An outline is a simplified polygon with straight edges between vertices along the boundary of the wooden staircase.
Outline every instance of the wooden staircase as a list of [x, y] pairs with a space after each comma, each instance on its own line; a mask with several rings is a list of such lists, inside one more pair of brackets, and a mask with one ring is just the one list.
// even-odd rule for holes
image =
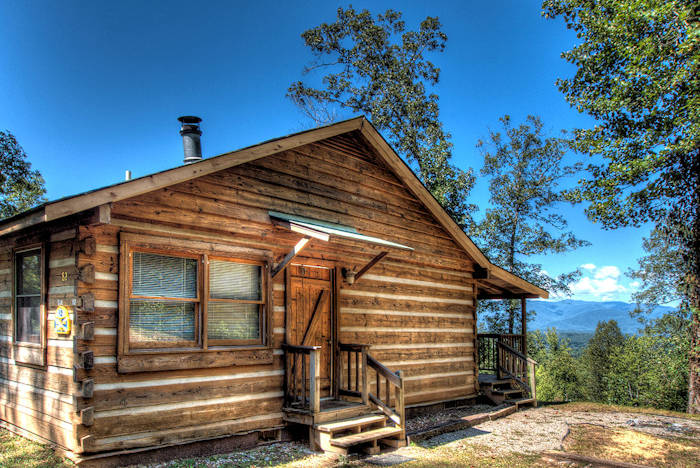
[[[308, 426], [311, 448], [345, 455], [351, 450], [359, 449], [370, 454], [380, 453], [380, 445], [399, 447], [406, 445], [403, 380], [400, 372], [394, 373], [368, 354], [369, 345], [340, 344], [336, 376], [346, 375], [335, 389], [336, 397], [320, 400], [319, 371], [320, 347], [284, 345], [286, 356], [287, 372], [284, 413], [286, 421]], [[372, 393], [368, 378], [372, 372], [376, 383]], [[343, 353], [347, 358], [345, 362], [345, 372], [340, 372], [343, 366]]]
[[314, 445], [326, 452], [334, 452], [346, 455], [351, 447], [359, 446], [365, 453], [375, 454], [380, 452], [379, 442], [395, 447], [401, 445], [402, 427], [387, 425], [388, 418], [382, 414], [371, 414], [314, 426]]
[[522, 341], [516, 341], [517, 335], [504, 335], [484, 334], [479, 336], [479, 357], [480, 365], [479, 384], [482, 393], [495, 404], [509, 404], [514, 405], [518, 408], [527, 405], [537, 406], [535, 371], [536, 362], [512, 346], [517, 342], [523, 345]]
[[509, 378], [501, 379], [497, 379], [495, 375], [491, 374], [479, 375], [480, 388], [483, 394], [492, 402], [497, 405], [504, 404], [510, 404], [515, 405], [518, 409], [522, 406], [531, 405], [536, 406], [536, 399], [529, 396], [526, 390], [519, 386], [515, 380]]

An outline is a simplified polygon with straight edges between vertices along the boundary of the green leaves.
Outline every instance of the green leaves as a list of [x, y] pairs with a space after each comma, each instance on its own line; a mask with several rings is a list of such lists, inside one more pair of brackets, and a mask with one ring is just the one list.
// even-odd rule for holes
[[[636, 226], [649, 221], [656, 223], [657, 228], [671, 230], [683, 260], [679, 277], [680, 286], [670, 289], [683, 291], [683, 306], [700, 311], [700, 160], [700, 6], [696, 0], [544, 0], [542, 7], [544, 16], [550, 18], [562, 17], [568, 28], [575, 30], [580, 43], [561, 56], [577, 68], [574, 76], [559, 80], [557, 84], [571, 105], [599, 121], [594, 128], [576, 130], [576, 146], [579, 151], [601, 158], [603, 163], [589, 165], [589, 177], [580, 181], [580, 188], [569, 193], [572, 200], [588, 201], [587, 215], [607, 227]], [[691, 366], [695, 375], [690, 384], [690, 409], [700, 413], [700, 317], [693, 321]]]
[[690, 165], [697, 168], [700, 150], [700, 34], [697, 3], [689, 0], [610, 0], [599, 2], [576, 0], [546, 0], [543, 4], [543, 16], [550, 18], [562, 17], [569, 28], [577, 32], [581, 42], [572, 49], [563, 53], [562, 57], [578, 68], [573, 77], [557, 80], [559, 88], [573, 107], [594, 117], [599, 123], [594, 128], [577, 130], [576, 144], [578, 151], [603, 157], [608, 163], [591, 167], [592, 177], [581, 181], [582, 187], [572, 193], [576, 199], [592, 201], [588, 209], [589, 216], [610, 227], [639, 224], [648, 221], [662, 221], [669, 210], [668, 204], [688, 196], [698, 189], [697, 177], [687, 177], [682, 160], [690, 158], [696, 162]]
[[399, 12], [390, 9], [374, 18], [367, 10], [357, 11], [351, 7], [338, 9], [336, 22], [324, 23], [303, 33], [302, 38], [317, 59], [303, 70], [305, 74], [323, 71], [322, 86], [317, 88], [298, 80], [289, 87], [287, 94], [305, 115], [320, 125], [333, 121], [338, 111], [360, 112], [366, 114], [377, 128], [385, 133], [393, 147], [413, 166], [421, 180], [457, 223], [464, 229], [472, 224], [471, 214], [477, 208], [465, 201], [476, 180], [471, 170], [464, 171], [451, 164], [452, 146], [449, 133], [444, 131], [439, 115], [438, 96], [427, 89], [439, 83], [440, 70], [425, 57], [428, 53], [444, 51], [447, 39], [437, 18], [428, 17], [420, 23], [418, 30], [407, 30]]
[[45, 201], [44, 179], [37, 170], [31, 170], [31, 165], [26, 159], [26, 154], [13, 135], [9, 132], [0, 131], [0, 166], [3, 170], [0, 174], [0, 220], [17, 214]]
[[[568, 284], [576, 280], [579, 273], [575, 271], [554, 278], [543, 271], [541, 265], [528, 262], [527, 257], [534, 255], [563, 253], [589, 244], [567, 230], [567, 220], [556, 210], [560, 204], [568, 201], [559, 185], [566, 179], [576, 174], [580, 169], [580, 165], [566, 166], [563, 160], [569, 148], [569, 141], [564, 138], [546, 137], [540, 117], [529, 116], [525, 123], [515, 127], [507, 115], [500, 119], [502, 126], [502, 132], [491, 131], [487, 141], [478, 142], [485, 160], [480, 174], [489, 182], [490, 201], [493, 206], [486, 211], [484, 218], [474, 227], [474, 236], [481, 248], [491, 261], [536, 285], [555, 293], [569, 294]], [[509, 301], [501, 303], [490, 303], [480, 304], [480, 316], [487, 321], [491, 330], [513, 332], [516, 307]]]

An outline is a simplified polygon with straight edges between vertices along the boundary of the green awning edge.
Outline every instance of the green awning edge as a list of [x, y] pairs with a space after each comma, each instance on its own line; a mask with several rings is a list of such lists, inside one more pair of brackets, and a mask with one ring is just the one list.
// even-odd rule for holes
[[413, 248], [383, 239], [365, 235], [359, 233], [355, 228], [325, 221], [308, 218], [301, 216], [272, 211], [267, 212], [270, 217], [296, 224], [309, 229], [313, 229], [334, 236], [357, 240], [384, 246], [407, 250], [414, 250]]

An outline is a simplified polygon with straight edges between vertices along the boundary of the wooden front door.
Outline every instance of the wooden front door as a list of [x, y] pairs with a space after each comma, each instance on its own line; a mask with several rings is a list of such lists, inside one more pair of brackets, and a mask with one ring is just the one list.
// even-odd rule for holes
[[331, 396], [331, 387], [333, 340], [333, 275], [333, 270], [323, 267], [291, 264], [287, 269], [288, 281], [288, 301], [286, 325], [287, 329], [287, 343], [294, 345], [321, 346], [320, 365], [320, 384], [322, 397]]

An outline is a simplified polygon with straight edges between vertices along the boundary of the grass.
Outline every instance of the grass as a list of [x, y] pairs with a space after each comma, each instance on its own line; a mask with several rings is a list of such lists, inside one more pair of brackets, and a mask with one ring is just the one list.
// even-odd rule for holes
[[[488, 447], [472, 444], [456, 444], [458, 445], [438, 446], [429, 448], [412, 445], [410, 450], [402, 455], [416, 460], [399, 465], [403, 468], [453, 467], [486, 468], [513, 468], [542, 467], [549, 466], [541, 461], [539, 455], [527, 455], [514, 453], [506, 455], [492, 455]], [[367, 464], [359, 460], [353, 464], [348, 465], [352, 467], [376, 468], [376, 465]]]
[[634, 463], [652, 466], [660, 466], [672, 468], [682, 468], [700, 465], [700, 441], [681, 437], [670, 439], [628, 429], [610, 428], [588, 424], [571, 425], [571, 431], [564, 444], [565, 451], [611, 460]]
[[0, 467], [45, 468], [66, 468], [75, 466], [72, 463], [56, 455], [52, 448], [15, 435], [4, 429], [0, 429]]
[[[566, 451], [613, 460], [656, 466], [681, 467], [700, 466], [700, 441], [681, 436], [670, 438], [662, 437], [624, 428], [611, 428], [588, 424], [574, 424], [564, 446]], [[275, 466], [281, 468], [332, 467], [375, 468], [361, 459], [340, 457], [335, 459], [310, 452], [304, 444], [288, 443], [261, 447], [214, 456], [179, 460], [159, 465], [164, 468], [190, 468], [233, 467], [247, 468]], [[403, 468], [425, 468], [429, 467], [518, 468], [551, 466], [551, 462], [541, 459], [540, 454], [498, 453], [490, 447], [466, 442], [458, 439], [451, 443], [434, 445], [414, 444], [398, 453], [413, 460], [399, 466]], [[68, 468], [75, 465], [56, 455], [51, 448], [12, 434], [0, 428], [0, 467], [45, 468]], [[585, 412], [594, 413], [617, 412], [670, 416], [684, 419], [700, 420], [700, 416], [655, 409], [618, 406], [583, 402], [556, 405], [552, 407], [565, 412]]]
[[572, 402], [570, 403], [552, 405], [552, 408], [559, 409], [563, 411], [578, 412], [613, 412], [632, 413], [656, 415], [667, 416], [700, 421], [700, 414], [692, 414], [667, 410], [645, 407], [636, 407], [589, 402]]

